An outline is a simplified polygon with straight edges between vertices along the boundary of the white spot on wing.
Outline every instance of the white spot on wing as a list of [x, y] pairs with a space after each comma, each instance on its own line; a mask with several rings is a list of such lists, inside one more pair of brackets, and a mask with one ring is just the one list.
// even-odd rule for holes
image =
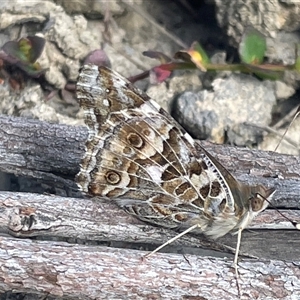
[[107, 107], [111, 106], [110, 105], [108, 100], [107, 99], [103, 99], [103, 105]]
[[161, 166], [148, 166], [150, 167], [146, 167], [146, 170], [150, 176], [152, 180], [156, 183], [160, 183], [161, 181], [162, 174], [164, 170]]
[[186, 140], [192, 145], [194, 145], [194, 141], [192, 137], [187, 133], [186, 133], [183, 135]]
[[143, 112], [145, 115], [149, 115], [150, 113], [152, 114], [156, 114], [158, 113], [151, 105], [150, 106], [148, 102], [146, 102], [141, 105], [139, 110]]
[[116, 124], [111, 121], [109, 120], [111, 119], [107, 119], [106, 122], [108, 124], [112, 127], [114, 127]]
[[132, 117], [132, 116], [128, 114], [124, 109], [122, 112], [121, 110], [122, 115], [126, 118], [124, 119], [131, 119]]
[[149, 101], [151, 104], [153, 106], [159, 111], [161, 108], [159, 104], [155, 101], [151, 99]]

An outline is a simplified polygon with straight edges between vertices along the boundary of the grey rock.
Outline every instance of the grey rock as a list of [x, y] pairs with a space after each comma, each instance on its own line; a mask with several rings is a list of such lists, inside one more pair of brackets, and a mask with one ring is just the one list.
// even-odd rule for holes
[[64, 11], [61, 7], [56, 5], [51, 1], [47, 1], [33, 0], [28, 3], [27, 1], [19, 0], [5, 0], [0, 2], [0, 30], [6, 28], [15, 24], [22, 24], [30, 22], [35, 23], [42, 23], [48, 20], [49, 12], [54, 13]]
[[293, 31], [300, 28], [299, 10], [300, 6], [300, 1], [290, 1], [270, 0], [266, 1], [248, 0], [214, 0], [216, 7], [216, 17], [220, 26], [226, 30], [227, 35], [231, 37], [234, 45], [237, 45], [240, 41], [241, 37], [247, 26], [252, 26], [267, 36], [275, 37], [279, 30]]
[[74, 1], [66, 0], [55, 0], [55, 2], [63, 7], [65, 11], [69, 14], [87, 14], [88, 16], [95, 17], [104, 16], [107, 12], [109, 9], [109, 13], [113, 15], [120, 15], [124, 12], [124, 8], [120, 5], [118, 1], [96, 0], [78, 0]]
[[[16, 28], [21, 24], [24, 28], [22, 37], [32, 33], [33, 27], [27, 24], [39, 23], [43, 31], [38, 34], [47, 40], [42, 57], [38, 60], [42, 68], [47, 70], [45, 76], [49, 83], [58, 88], [63, 88], [67, 82], [67, 78], [75, 80], [78, 75], [78, 70], [80, 65], [79, 60], [84, 58], [90, 51], [99, 48], [102, 41], [101, 31], [104, 27], [101, 23], [97, 26], [91, 26], [82, 15], [70, 16], [65, 12], [61, 6], [57, 5], [50, 1], [35, 0], [31, 2], [16, 0], [10, 1], [1, 1], [0, 8], [0, 29], [4, 29], [10, 27], [10, 32], [13, 32], [12, 28]], [[15, 39], [12, 33], [10, 39]]]
[[41, 102], [44, 97], [43, 92], [40, 86], [36, 84], [28, 84], [25, 88], [20, 91], [10, 91], [8, 84], [3, 84], [5, 85], [0, 85], [0, 96], [1, 100], [0, 105], [0, 113], [10, 115], [20, 116], [24, 111], [29, 110], [36, 105]]
[[237, 145], [256, 144], [259, 138], [257, 128], [250, 126], [246, 129], [245, 123], [252, 123], [263, 127], [269, 124], [271, 117], [272, 108], [276, 101], [274, 83], [266, 81], [260, 81], [250, 76], [241, 74], [232, 74], [227, 78], [217, 78], [212, 82], [213, 91], [204, 90], [197, 93], [185, 92], [177, 99], [174, 114], [175, 118], [196, 138], [203, 139], [207, 138], [214, 142], [222, 143], [226, 140], [230, 143]]
[[163, 108], [170, 113], [172, 109], [172, 99], [174, 99], [180, 94], [187, 90], [190, 91], [196, 91], [201, 89], [202, 85], [201, 81], [196, 71], [191, 72], [185, 72], [184, 74], [180, 74], [171, 78], [168, 83], [164, 82], [160, 84], [150, 86], [147, 90], [147, 94], [152, 98]]
[[267, 38], [267, 48], [266, 55], [271, 63], [273, 62], [277, 63], [279, 62], [284, 64], [285, 65], [291, 65], [295, 63], [295, 45], [299, 44], [300, 43], [300, 39], [299, 34], [295, 33], [281, 32], [279, 32], [276, 36], [275, 38]]
[[28, 82], [27, 86], [19, 91], [10, 90], [7, 84], [0, 85], [0, 114], [4, 114], [25, 117], [29, 118], [38, 119], [42, 121], [46, 121], [54, 123], [63, 123], [71, 125], [82, 124], [81, 120], [75, 119], [68, 117], [66, 113], [63, 114], [64, 110], [66, 111], [68, 109], [62, 107], [59, 103], [58, 99], [53, 98], [47, 102], [43, 91], [39, 85], [32, 82]]
[[80, 64], [79, 59], [82, 60], [91, 50], [99, 48], [102, 38], [98, 27], [90, 28], [87, 20], [82, 16], [77, 16], [71, 17], [63, 11], [56, 13], [50, 13], [49, 21], [47, 23], [43, 31], [45, 37], [47, 41], [43, 55], [39, 60], [39, 62], [43, 68], [48, 70], [45, 75], [49, 83], [58, 88], [64, 88], [68, 78], [68, 80], [76, 80]]
[[194, 137], [200, 139], [206, 139], [211, 137], [213, 133], [215, 125], [219, 123], [217, 115], [213, 109], [206, 109], [204, 108], [206, 101], [209, 102], [213, 101], [214, 95], [206, 90], [195, 93], [188, 91], [179, 96], [175, 103], [173, 110], [173, 115], [178, 122]]
[[68, 15], [63, 11], [61, 12], [57, 12], [54, 14], [50, 13], [50, 18], [44, 30], [45, 37], [50, 41], [54, 43], [60, 50], [63, 54], [70, 58], [75, 59], [83, 59], [91, 49], [99, 48], [100, 42], [102, 41], [101, 36], [99, 30], [91, 30], [91, 28], [88, 28], [87, 20], [82, 16], [78, 16], [72, 17]]
[[282, 100], [287, 99], [292, 96], [293, 96], [295, 92], [295, 88], [292, 87], [281, 81], [276, 81], [275, 84], [275, 91], [276, 97], [278, 100]]
[[300, 119], [298, 118], [297, 118], [290, 127], [287, 132], [284, 138], [280, 143], [280, 141], [284, 134], [286, 130], [287, 129], [281, 129], [277, 131], [277, 134], [272, 133], [268, 133], [264, 138], [262, 143], [259, 145], [259, 149], [267, 151], [275, 151], [275, 150], [279, 143], [279, 146], [275, 152], [282, 153], [291, 155], [295, 155], [299, 156], [300, 152]]

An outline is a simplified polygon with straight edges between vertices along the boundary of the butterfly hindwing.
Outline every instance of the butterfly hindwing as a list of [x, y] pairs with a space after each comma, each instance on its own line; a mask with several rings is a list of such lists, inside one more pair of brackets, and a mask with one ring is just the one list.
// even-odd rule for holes
[[[193, 146], [194, 142], [174, 120], [146, 95], [135, 88], [121, 76], [105, 68], [86, 66], [82, 72], [78, 82], [77, 91], [81, 106], [85, 109], [86, 123], [90, 130], [86, 154], [82, 162], [81, 172], [77, 175], [77, 180], [83, 191], [91, 195], [113, 198], [126, 210], [144, 220], [165, 226], [174, 227], [186, 222], [188, 227], [191, 219], [197, 219], [204, 213], [219, 214], [219, 204], [226, 205], [228, 196], [218, 177], [216, 172], [209, 172], [206, 164]], [[216, 205], [211, 207], [211, 198], [214, 198]]]
[[[179, 225], [186, 227], [198, 222], [203, 232], [209, 235], [220, 236], [231, 230], [236, 225], [235, 206], [234, 200], [227, 182], [224, 178], [222, 173], [213, 161], [201, 147], [196, 144], [193, 140], [168, 113], [164, 111], [151, 99], [118, 74], [104, 67], [86, 65], [81, 71], [77, 86], [77, 93], [80, 104], [84, 110], [86, 123], [89, 128], [89, 137], [86, 145], [87, 149], [81, 165], [81, 170], [77, 177], [77, 181], [83, 192], [93, 196], [107, 197], [116, 201], [122, 208], [141, 219], [156, 224], [167, 227], [175, 227]], [[209, 231], [215, 221], [224, 227], [218, 235], [213, 231]], [[221, 219], [227, 216], [229, 221], [221, 224]]]

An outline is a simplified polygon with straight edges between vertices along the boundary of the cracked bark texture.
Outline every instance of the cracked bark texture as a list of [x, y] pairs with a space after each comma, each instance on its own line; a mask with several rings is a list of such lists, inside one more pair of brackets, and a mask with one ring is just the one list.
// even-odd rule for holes
[[[156, 254], [142, 261], [145, 251], [133, 250], [140, 247], [152, 249], [174, 236], [175, 232], [146, 224], [126, 214], [111, 202], [99, 199], [84, 199], [77, 190], [73, 179], [79, 168], [80, 158], [83, 154], [87, 132], [86, 128], [44, 123], [39, 121], [5, 116], [0, 116], [0, 168], [2, 172], [33, 178], [42, 185], [44, 191], [56, 195], [43, 195], [28, 193], [0, 192], [0, 290], [22, 292], [37, 296], [46, 296], [51, 299], [93, 299], [191, 299], [238, 299], [231, 256], [227, 259], [207, 256], [218, 254], [210, 251], [199, 253], [197, 247], [203, 242], [201, 238], [189, 235], [177, 241], [166, 250], [170, 253]], [[260, 215], [251, 226], [251, 232], [244, 231], [241, 252], [260, 258], [256, 259], [240, 258], [240, 280], [242, 299], [300, 299], [300, 241], [298, 232], [276, 212], [270, 209]], [[273, 204], [278, 207], [291, 209], [283, 212], [292, 219], [300, 220], [299, 208], [300, 180], [300, 161], [298, 157], [202, 143], [226, 167], [241, 180], [250, 184], [261, 183], [278, 188]], [[236, 237], [227, 236], [217, 241], [235, 247]], [[173, 254], [179, 251], [185, 255]]]

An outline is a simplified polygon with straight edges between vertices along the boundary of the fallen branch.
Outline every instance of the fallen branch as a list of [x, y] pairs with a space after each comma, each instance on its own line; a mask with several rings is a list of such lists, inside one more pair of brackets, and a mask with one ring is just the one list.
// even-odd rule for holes
[[[74, 180], [84, 148], [87, 132], [86, 128], [44, 123], [33, 120], [0, 116], [0, 169], [4, 172], [38, 179], [44, 185], [58, 194], [53, 196], [24, 193], [0, 192], [0, 248], [0, 291], [11, 290], [42, 295], [55, 295], [56, 299], [96, 299], [119, 298], [159, 299], [163, 297], [173, 299], [195, 296], [212, 299], [237, 299], [234, 272], [231, 267], [232, 259], [210, 258], [201, 256], [187, 255], [198, 251], [197, 246], [205, 244], [203, 240], [193, 236], [186, 236], [172, 244], [168, 251], [177, 252], [181, 249], [185, 256], [172, 253], [158, 254], [140, 262], [145, 252], [89, 245], [109, 241], [111, 246], [134, 248], [134, 243], [156, 247], [175, 235], [173, 231], [148, 225], [126, 214], [111, 202], [98, 199], [83, 199], [77, 190]], [[251, 228], [264, 228], [264, 231], [244, 232], [241, 251], [254, 256], [259, 256], [259, 260], [242, 259], [240, 264], [241, 286], [244, 299], [285, 299], [290, 296], [300, 296], [299, 268], [300, 246], [299, 232], [291, 230], [291, 226], [275, 212], [269, 210], [258, 217]], [[205, 144], [206, 149], [214, 155], [230, 170], [248, 183], [259, 182], [280, 188], [276, 195], [275, 205], [297, 208], [300, 191], [299, 178], [300, 178], [299, 161], [297, 157], [209, 144]], [[235, 247], [236, 237], [227, 236], [219, 240]], [[293, 219], [300, 219], [299, 211], [295, 210], [286, 212]], [[61, 242], [52, 242], [58, 240], [88, 243], [84, 246]], [[56, 195], [68, 196], [73, 195], [81, 198], [65, 198]], [[33, 239], [48, 239], [45, 241], [33, 241]], [[294, 263], [287, 263], [282, 260], [290, 260]], [[266, 262], [263, 258], [273, 259]]]
[[[52, 193], [63, 196], [80, 196], [74, 181], [74, 177], [79, 171], [80, 160], [84, 152], [84, 144], [88, 135], [86, 127], [54, 124], [21, 118], [0, 115], [0, 171], [7, 173], [12, 173], [18, 176], [24, 176], [39, 179], [47, 192], [47, 187]], [[300, 158], [296, 156], [285, 155], [269, 152], [249, 150], [249, 149], [217, 145], [205, 142], [200, 143], [213, 155], [231, 172], [240, 180], [249, 184], [260, 183], [277, 188], [276, 197], [274, 205], [291, 208], [299, 208], [298, 196], [300, 192]]]
[[[112, 202], [102, 199], [82, 199], [26, 193], [0, 192], [0, 233], [8, 233], [14, 237], [47, 239], [51, 238], [68, 240], [80, 239], [84, 241], [96, 241], [134, 243], [152, 245], [160, 245], [176, 235], [175, 231], [149, 225], [126, 213]], [[300, 247], [296, 248], [290, 256], [278, 254], [268, 255], [270, 253], [268, 241], [271, 243], [278, 240], [273, 247], [273, 251], [277, 245], [283, 248], [285, 244], [279, 231], [274, 229], [284, 229], [285, 235], [289, 234], [290, 238], [299, 234], [292, 226], [275, 211], [266, 211], [257, 217], [249, 228], [253, 230], [262, 229], [266, 230], [255, 234], [245, 232], [245, 242], [242, 249], [251, 255], [272, 259], [293, 259], [298, 252], [300, 256]], [[217, 250], [225, 251], [227, 249], [216, 245], [202, 237], [187, 235], [172, 244], [171, 251], [175, 252], [173, 245], [196, 248], [205, 247], [209, 249], [213, 247]], [[234, 245], [237, 238], [229, 235], [226, 241]], [[300, 211], [294, 211], [293, 219], [300, 219]], [[261, 239], [267, 242], [261, 245]], [[265, 252], [262, 256], [259, 250]]]
[[[61, 242], [53, 242], [22, 240], [14, 240], [4, 237], [0, 239], [0, 253], [1, 275], [0, 290], [5, 291], [12, 289], [42, 295], [54, 296], [58, 299], [160, 299], [188, 299], [193, 296], [197, 299], [237, 299], [234, 272], [229, 262], [221, 259], [199, 257], [187, 254], [185, 258], [181, 255], [154, 254], [152, 258], [141, 260], [142, 252], [123, 249], [109, 249], [105, 247], [96, 247], [80, 245], [72, 245]], [[241, 275], [240, 282], [243, 299], [287, 299], [291, 294], [295, 297], [300, 296], [299, 279], [299, 267], [291, 263], [286, 263], [278, 261], [262, 262], [245, 261], [239, 265]]]

